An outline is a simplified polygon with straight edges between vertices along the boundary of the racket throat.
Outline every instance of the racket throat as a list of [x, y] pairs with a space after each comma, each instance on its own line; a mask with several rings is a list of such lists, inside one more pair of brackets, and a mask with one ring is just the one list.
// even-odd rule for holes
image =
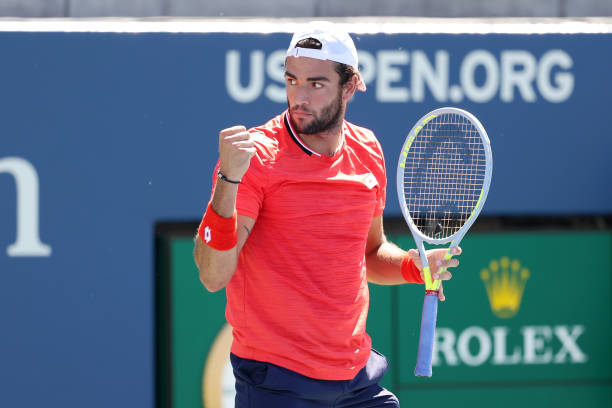
[[[437, 293], [439, 290], [440, 285], [440, 281], [438, 280], [434, 280], [432, 276], [431, 271], [429, 266], [426, 266], [423, 270], [424, 279], [425, 283], [425, 287], [426, 291], [434, 291]], [[424, 249], [421, 253], [425, 253]]]

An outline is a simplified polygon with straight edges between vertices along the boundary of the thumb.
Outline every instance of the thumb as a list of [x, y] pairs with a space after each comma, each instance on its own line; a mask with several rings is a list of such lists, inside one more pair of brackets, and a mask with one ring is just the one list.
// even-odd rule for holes
[[414, 263], [420, 271], [422, 268], [422, 263], [420, 257], [419, 251], [415, 249], [410, 249], [407, 254], [412, 259]]
[[419, 252], [415, 249], [409, 249], [407, 255], [414, 260], [420, 260]]

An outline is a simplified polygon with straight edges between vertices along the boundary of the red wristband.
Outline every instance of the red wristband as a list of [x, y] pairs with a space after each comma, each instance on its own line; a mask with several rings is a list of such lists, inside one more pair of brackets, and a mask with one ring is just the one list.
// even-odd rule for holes
[[402, 261], [401, 266], [401, 272], [403, 279], [409, 283], [416, 283], [423, 284], [424, 280], [421, 277], [420, 271], [415, 264], [412, 258], [406, 255]]
[[214, 249], [222, 251], [226, 251], [235, 247], [237, 243], [237, 215], [235, 211], [231, 218], [224, 218], [217, 214], [212, 207], [211, 202], [209, 204], [198, 229], [198, 234], [201, 240]]

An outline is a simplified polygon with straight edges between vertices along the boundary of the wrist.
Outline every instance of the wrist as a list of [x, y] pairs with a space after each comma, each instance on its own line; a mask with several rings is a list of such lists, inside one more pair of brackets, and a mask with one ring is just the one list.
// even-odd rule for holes
[[226, 251], [235, 247], [237, 243], [237, 215], [236, 210], [230, 218], [222, 217], [214, 210], [211, 203], [209, 203], [198, 229], [198, 234], [200, 238], [205, 244], [214, 249], [221, 251]]
[[418, 268], [415, 264], [413, 259], [409, 256], [405, 255], [402, 261], [400, 268], [402, 276], [406, 282], [410, 283], [414, 283], [423, 284], [424, 282], [421, 276], [420, 270]]
[[227, 176], [220, 169], [217, 171], [217, 175], [220, 180], [233, 184], [240, 184], [242, 180], [239, 178], [232, 178]]

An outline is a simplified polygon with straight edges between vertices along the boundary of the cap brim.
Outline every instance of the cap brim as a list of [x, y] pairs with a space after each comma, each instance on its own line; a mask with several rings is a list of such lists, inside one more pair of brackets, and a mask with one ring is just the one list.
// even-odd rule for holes
[[364, 92], [367, 90], [366, 86], [360, 73], [358, 72], [357, 71], [358, 81], [357, 86], [357, 90]]

